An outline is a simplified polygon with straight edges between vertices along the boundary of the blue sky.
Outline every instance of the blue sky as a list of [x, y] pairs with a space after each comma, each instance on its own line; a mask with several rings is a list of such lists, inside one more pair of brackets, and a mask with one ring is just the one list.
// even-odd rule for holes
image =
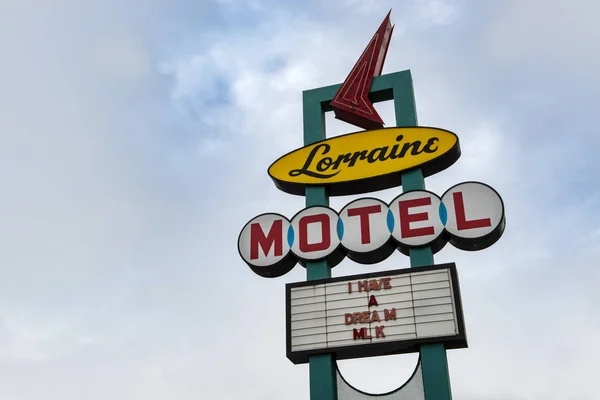
[[[453, 130], [461, 139], [462, 157], [453, 167], [427, 180], [428, 189], [440, 194], [462, 180], [482, 180], [502, 194], [507, 209], [507, 229], [499, 243], [484, 251], [466, 254], [447, 245], [436, 257], [436, 262], [457, 262], [470, 348], [448, 352], [454, 398], [458, 400], [586, 400], [600, 397], [596, 382], [600, 359], [599, 272], [600, 208], [597, 113], [600, 100], [599, 5], [594, 0], [474, 2], [444, 0], [303, 2], [261, 1], [144, 1], [2, 0], [0, 6], [0, 243], [0, 398], [13, 400], [126, 399], [257, 399], [308, 399], [308, 369], [291, 364], [285, 357], [284, 283], [303, 280], [305, 271], [299, 266], [282, 278], [267, 280], [254, 275], [240, 259], [235, 248], [238, 231], [254, 216], [269, 210], [291, 216], [303, 207], [303, 199], [277, 191], [266, 172], [268, 165], [282, 154], [302, 145], [301, 91], [342, 81], [390, 7], [395, 28], [383, 73], [412, 69], [420, 124]], [[365, 391], [384, 392], [402, 384], [416, 364], [415, 354], [340, 362], [342, 371], [349, 381]], [[335, 276], [408, 266], [408, 258], [398, 253], [370, 268], [345, 261], [332, 271]], [[327, 116], [328, 133], [339, 134], [354, 129]], [[394, 122], [390, 103], [377, 105], [385, 122]], [[399, 188], [374, 194], [387, 202], [399, 194]], [[332, 207], [340, 209], [350, 198], [332, 199]]]

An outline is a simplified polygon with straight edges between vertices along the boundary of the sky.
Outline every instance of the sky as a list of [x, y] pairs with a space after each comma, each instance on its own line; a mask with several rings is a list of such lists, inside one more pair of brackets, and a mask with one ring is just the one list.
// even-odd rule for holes
[[[274, 159], [302, 145], [302, 91], [342, 82], [390, 7], [395, 27], [383, 73], [411, 69], [420, 125], [449, 129], [460, 137], [462, 156], [453, 167], [427, 179], [427, 188], [439, 194], [461, 181], [478, 180], [493, 186], [504, 198], [507, 220], [505, 235], [490, 249], [467, 253], [448, 245], [436, 255], [436, 262], [457, 262], [469, 348], [447, 352], [454, 400], [600, 400], [597, 378], [600, 367], [600, 273], [597, 264], [600, 248], [599, 136], [596, 119], [600, 102], [600, 26], [597, 22], [600, 6], [595, 0], [487, 2], [438, 0], [375, 1], [151, 0], [0, 0], [0, 314], [0, 399], [13, 400], [308, 399], [308, 366], [292, 364], [285, 356], [284, 283], [304, 281], [306, 272], [300, 265], [283, 277], [268, 280], [253, 274], [237, 254], [236, 239], [244, 224], [258, 214], [274, 211], [291, 217], [303, 207], [303, 198], [278, 191], [265, 171]], [[352, 385], [374, 394], [401, 386], [415, 367], [417, 354], [339, 361], [340, 370]], [[380, 264], [368, 267], [346, 260], [332, 270], [334, 276], [408, 267], [409, 259], [398, 252]], [[327, 135], [351, 132], [354, 128], [327, 115]], [[391, 102], [376, 105], [389, 127], [394, 121]], [[395, 198], [401, 187], [372, 194], [385, 201]], [[339, 211], [352, 197], [332, 198], [331, 206]]]

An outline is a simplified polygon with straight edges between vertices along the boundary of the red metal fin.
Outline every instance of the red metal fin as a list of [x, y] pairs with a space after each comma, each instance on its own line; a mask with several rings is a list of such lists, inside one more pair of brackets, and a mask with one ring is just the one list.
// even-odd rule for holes
[[390, 22], [391, 9], [380, 26], [334, 97], [329, 105], [333, 108], [336, 118], [365, 129], [377, 129], [383, 127], [383, 121], [368, 98], [368, 95], [373, 77], [381, 74], [394, 26]]

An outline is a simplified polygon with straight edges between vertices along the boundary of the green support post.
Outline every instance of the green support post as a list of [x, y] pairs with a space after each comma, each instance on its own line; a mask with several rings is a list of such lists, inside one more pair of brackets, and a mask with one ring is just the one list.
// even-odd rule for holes
[[[375, 77], [372, 82], [369, 97], [374, 102], [393, 100], [397, 126], [417, 126], [416, 109], [411, 74], [408, 70]], [[425, 400], [452, 400], [446, 354], [446, 350], [442, 344], [421, 345], [420, 352], [425, 394]], [[332, 110], [328, 105], [341, 85], [337, 84], [310, 90], [303, 92], [303, 120], [304, 146], [326, 138], [324, 113]], [[309, 356], [310, 400], [337, 400], [336, 369], [334, 356], [330, 354]], [[403, 190], [425, 189], [424, 179], [421, 169], [417, 168], [402, 174]], [[323, 205], [328, 207], [329, 201], [325, 187], [310, 187], [306, 189], [306, 206]], [[307, 263], [307, 281], [331, 277], [331, 270], [325, 261]], [[433, 254], [430, 247], [410, 250], [411, 267], [415, 267], [433, 264]]]
[[[336, 367], [334, 356], [331, 354], [323, 354], [309, 357], [310, 400], [337, 400]], [[315, 101], [309, 92], [303, 92], [303, 119], [304, 145], [308, 145], [326, 138], [324, 114], [319, 101]], [[327, 192], [325, 187], [307, 187], [305, 193], [306, 207], [318, 205], [328, 206], [329, 202]], [[326, 261], [306, 263], [307, 275], [307, 280], [313, 280], [327, 278], [331, 277], [331, 271], [329, 266]]]
[[[452, 400], [446, 350], [443, 344], [426, 344], [420, 346], [420, 353], [424, 388], [425, 400]], [[411, 90], [403, 92], [394, 92], [394, 102], [396, 121], [396, 126], [418, 126], [414, 94], [411, 81]], [[419, 167], [402, 174], [401, 180], [404, 192], [412, 190], [422, 190], [426, 188], [423, 174]], [[435, 264], [431, 247], [409, 249], [411, 268]]]

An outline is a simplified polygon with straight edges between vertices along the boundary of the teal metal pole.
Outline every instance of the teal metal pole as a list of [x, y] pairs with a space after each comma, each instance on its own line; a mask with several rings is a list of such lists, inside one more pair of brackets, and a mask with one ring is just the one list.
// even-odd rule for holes
[[[334, 354], [310, 355], [309, 362], [310, 400], [337, 400], [336, 367]], [[326, 137], [325, 128], [325, 117], [320, 101], [316, 100], [305, 91], [303, 94], [303, 123], [304, 145], [308, 145], [323, 139]], [[329, 202], [326, 187], [307, 187], [305, 193], [306, 207], [318, 205], [328, 206]], [[307, 274], [307, 280], [313, 280], [327, 278], [331, 278], [331, 271], [329, 266], [326, 261], [320, 261], [318, 262], [311, 262], [306, 264]]]
[[[448, 368], [446, 350], [443, 344], [426, 344], [420, 346], [421, 364], [425, 396], [425, 400], [451, 400], [452, 398]], [[409, 93], [393, 93], [396, 121], [397, 126], [418, 126], [412, 79]], [[403, 191], [418, 190], [426, 189], [423, 173], [420, 167], [403, 173], [401, 177], [402, 181]], [[430, 247], [410, 249], [409, 254], [411, 267], [416, 267], [430, 265], [434, 263], [433, 253]]]

